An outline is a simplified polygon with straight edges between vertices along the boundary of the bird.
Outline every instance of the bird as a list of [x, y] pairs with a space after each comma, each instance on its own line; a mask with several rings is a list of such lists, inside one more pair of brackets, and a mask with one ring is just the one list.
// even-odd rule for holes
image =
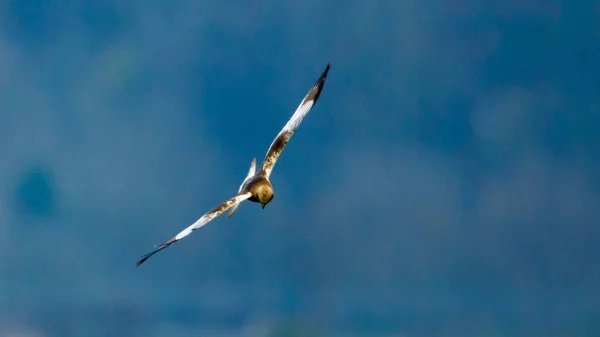
[[325, 69], [301, 102], [292, 116], [277, 135], [271, 144], [264, 158], [260, 169], [256, 171], [256, 158], [253, 159], [247, 174], [240, 186], [236, 195], [206, 213], [195, 222], [164, 243], [155, 246], [156, 249], [147, 254], [143, 255], [136, 265], [139, 266], [155, 254], [186, 237], [196, 230], [205, 225], [229, 209], [228, 219], [233, 215], [241, 203], [246, 200], [260, 204], [262, 209], [274, 199], [274, 190], [269, 178], [276, 163], [281, 153], [305, 117], [318, 100], [324, 85], [328, 73], [332, 63], [328, 63]]

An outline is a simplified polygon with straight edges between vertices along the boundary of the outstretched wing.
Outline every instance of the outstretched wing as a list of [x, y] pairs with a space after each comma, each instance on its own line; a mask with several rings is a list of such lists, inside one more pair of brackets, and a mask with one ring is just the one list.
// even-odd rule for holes
[[251, 197], [251, 193], [247, 191], [246, 193], [240, 194], [226, 201], [219, 206], [206, 213], [193, 224], [182, 231], [174, 237], [168, 241], [161, 245], [157, 246], [157, 249], [143, 256], [135, 265], [138, 266], [145, 262], [149, 258], [153, 255], [162, 250], [166, 248], [172, 244], [182, 239], [190, 234], [195, 230], [201, 227], [232, 207]]
[[[249, 170], [246, 177], [243, 181], [239, 188], [238, 193], [241, 193], [242, 189], [243, 188], [245, 183], [253, 176], [254, 176], [256, 167], [256, 158], [254, 158], [251, 163]], [[240, 204], [238, 203], [232, 207], [229, 214], [228, 215], [228, 220], [233, 215], [239, 206]]]
[[326, 77], [331, 66], [329, 63], [326, 68], [319, 78], [314, 86], [310, 90], [298, 107], [291, 118], [279, 133], [272, 143], [266, 155], [262, 165], [262, 170], [266, 172], [267, 177], [269, 177], [274, 166], [281, 153], [300, 124], [312, 107], [317, 101], [323, 88]]

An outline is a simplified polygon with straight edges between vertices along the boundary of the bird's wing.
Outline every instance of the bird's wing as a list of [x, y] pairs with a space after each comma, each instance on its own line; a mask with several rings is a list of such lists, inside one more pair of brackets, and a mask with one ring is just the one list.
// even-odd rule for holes
[[[245, 183], [252, 177], [254, 176], [256, 167], [256, 159], [255, 157], [251, 163], [249, 170], [246, 177], [243, 181], [239, 188], [238, 193], [241, 193]], [[231, 208], [227, 218], [229, 219], [235, 212], [239, 206], [241, 204], [237, 203], [239, 204], [236, 204]]]
[[244, 185], [248, 180], [250, 178], [255, 175], [256, 165], [256, 159], [255, 157], [252, 161], [246, 177], [245, 178], [239, 188], [238, 193], [241, 193], [242, 189]]
[[271, 144], [262, 164], [262, 170], [266, 172], [268, 178], [278, 158], [294, 133], [299, 126], [303, 119], [317, 101], [323, 88], [326, 77], [331, 66], [329, 63], [326, 68], [319, 78], [314, 86], [310, 90], [298, 107], [289, 121], [285, 125]]
[[249, 192], [245, 192], [247, 193], [240, 194], [226, 201], [219, 206], [206, 213], [193, 224], [182, 231], [174, 237], [168, 241], [161, 245], [157, 246], [157, 249], [145, 255], [137, 262], [136, 266], [140, 265], [153, 255], [162, 250], [166, 248], [172, 244], [182, 239], [190, 234], [195, 230], [203, 226], [233, 206], [238, 204], [247, 199], [251, 197], [252, 194]]

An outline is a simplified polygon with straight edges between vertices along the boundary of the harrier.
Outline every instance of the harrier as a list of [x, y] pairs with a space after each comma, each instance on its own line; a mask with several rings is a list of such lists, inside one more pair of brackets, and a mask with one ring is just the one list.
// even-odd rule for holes
[[331, 66], [329, 63], [324, 71], [302, 101], [290, 119], [279, 133], [270, 146], [263, 161], [261, 168], [256, 173], [256, 157], [252, 161], [247, 175], [240, 186], [237, 195], [211, 210], [198, 219], [197, 221], [163, 244], [156, 246], [157, 249], [145, 255], [138, 261], [136, 265], [140, 265], [153, 255], [185, 237], [206, 224], [227, 210], [231, 209], [228, 218], [231, 217], [241, 203], [245, 200], [260, 203], [263, 209], [274, 198], [274, 190], [269, 178], [275, 164], [281, 153], [304, 118], [316, 103], [324, 86], [325, 80]]

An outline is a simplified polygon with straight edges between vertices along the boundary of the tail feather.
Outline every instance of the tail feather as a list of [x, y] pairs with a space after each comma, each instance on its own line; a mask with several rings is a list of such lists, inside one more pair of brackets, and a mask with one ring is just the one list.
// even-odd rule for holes
[[249, 178], [253, 176], [254, 176], [256, 168], [256, 158], [253, 158], [253, 159], [250, 166], [248, 173], [244, 181], [244, 182]]
[[235, 212], [239, 206], [239, 204], [235, 206], [231, 208], [231, 209], [227, 217], [228, 219], [232, 217], [232, 216]]
[[[239, 188], [238, 193], [241, 193], [243, 187], [246, 182], [249, 179], [255, 175], [256, 167], [256, 159], [255, 157], [252, 161], [246, 177], [245, 178]], [[239, 206], [239, 204], [235, 204], [231, 209], [227, 217], [229, 219], [235, 212]]]

